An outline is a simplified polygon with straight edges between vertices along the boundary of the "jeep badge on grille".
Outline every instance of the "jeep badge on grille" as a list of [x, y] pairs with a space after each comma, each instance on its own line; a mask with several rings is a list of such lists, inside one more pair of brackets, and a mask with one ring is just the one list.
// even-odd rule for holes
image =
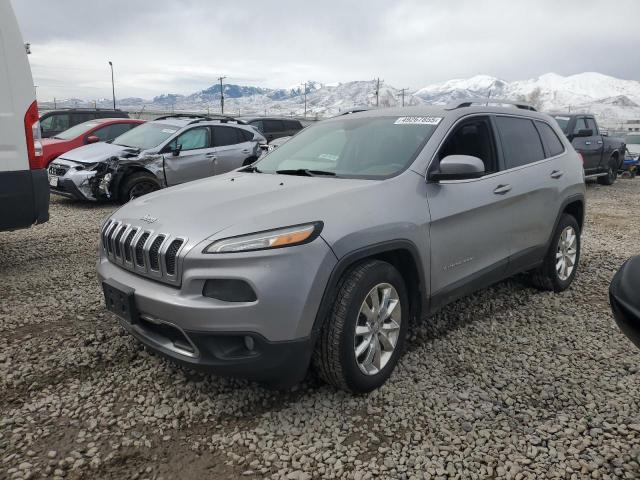
[[140, 218], [140, 220], [141, 220], [150, 224], [151, 224], [157, 221], [159, 219], [156, 217], [154, 217], [149, 214], [144, 215], [146, 216]]

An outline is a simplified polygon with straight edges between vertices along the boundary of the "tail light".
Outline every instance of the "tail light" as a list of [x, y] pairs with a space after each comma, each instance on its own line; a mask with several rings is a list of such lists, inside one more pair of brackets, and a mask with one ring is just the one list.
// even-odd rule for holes
[[41, 167], [38, 161], [42, 155], [42, 145], [40, 141], [41, 136], [40, 133], [39, 117], [37, 103], [35, 100], [30, 106], [27, 111], [24, 118], [25, 135], [30, 169], [33, 170]]

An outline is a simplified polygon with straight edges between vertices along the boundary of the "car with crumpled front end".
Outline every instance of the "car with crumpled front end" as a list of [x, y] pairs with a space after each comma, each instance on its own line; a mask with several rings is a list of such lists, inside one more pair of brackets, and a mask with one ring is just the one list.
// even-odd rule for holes
[[108, 309], [118, 315], [124, 328], [151, 349], [179, 363], [224, 375], [240, 376], [282, 387], [301, 381], [311, 363], [325, 381], [348, 391], [367, 392], [384, 384], [404, 350], [409, 322], [427, 317], [459, 297], [524, 271], [537, 288], [559, 292], [570, 286], [578, 270], [585, 190], [581, 160], [552, 118], [521, 104], [508, 108], [491, 106], [484, 100], [445, 107], [388, 108], [336, 117], [310, 126], [250, 166], [226, 174], [157, 192], [127, 204], [107, 219], [102, 228], [98, 272]]
[[51, 163], [48, 171], [53, 193], [81, 200], [114, 200], [124, 202], [159, 189], [218, 174], [252, 163], [260, 154], [260, 145], [267, 142], [254, 128], [230, 117], [219, 118], [181, 114], [162, 117], [139, 126], [119, 136], [110, 143], [101, 143], [84, 146], [66, 153]]

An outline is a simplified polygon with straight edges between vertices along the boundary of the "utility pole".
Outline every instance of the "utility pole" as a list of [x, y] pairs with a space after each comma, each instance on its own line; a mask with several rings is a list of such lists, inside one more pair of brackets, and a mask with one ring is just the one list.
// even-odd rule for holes
[[55, 96], [54, 99], [54, 109], [57, 109], [57, 102]]
[[115, 90], [114, 81], [114, 76], [113, 65], [112, 61], [107, 62], [109, 63], [111, 69], [112, 87], [112, 91], [113, 107], [114, 111], [116, 108]]
[[307, 114], [307, 82], [305, 82], [303, 83], [304, 89], [304, 118], [306, 118]]
[[486, 106], [488, 106], [489, 101], [491, 97], [492, 92], [491, 88], [488, 92], [487, 97], [487, 101], [485, 105]]
[[34, 95], [37, 102], [37, 91], [38, 85], [34, 85]]
[[376, 103], [376, 109], [379, 105], [379, 97], [380, 81], [379, 76], [376, 80], [376, 87], [375, 91]]
[[409, 89], [407, 88], [403, 88], [401, 89], [400, 90], [401, 93], [400, 93], [402, 101], [402, 107], [406, 106], [405, 105], [405, 92]]
[[221, 98], [220, 96], [221, 110], [221, 114], [224, 115], [224, 101], [223, 84], [223, 80], [227, 78], [226, 76], [222, 76], [217, 79], [220, 81], [220, 92]]

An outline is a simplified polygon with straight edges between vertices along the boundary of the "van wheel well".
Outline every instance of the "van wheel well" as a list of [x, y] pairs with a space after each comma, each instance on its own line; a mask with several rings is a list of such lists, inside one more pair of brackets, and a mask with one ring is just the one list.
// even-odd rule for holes
[[401, 274], [406, 285], [409, 298], [411, 315], [411, 320], [420, 320], [422, 312], [422, 296], [420, 292], [421, 285], [419, 273], [413, 256], [408, 250], [400, 249], [387, 251], [373, 255], [362, 260], [376, 259], [387, 262], [395, 267]]
[[584, 219], [584, 204], [580, 201], [575, 201], [570, 203], [564, 208], [563, 213], [567, 213], [575, 218], [578, 224], [581, 231], [582, 231]]

